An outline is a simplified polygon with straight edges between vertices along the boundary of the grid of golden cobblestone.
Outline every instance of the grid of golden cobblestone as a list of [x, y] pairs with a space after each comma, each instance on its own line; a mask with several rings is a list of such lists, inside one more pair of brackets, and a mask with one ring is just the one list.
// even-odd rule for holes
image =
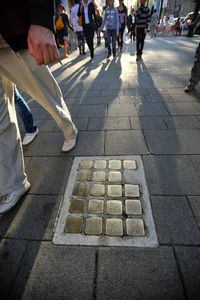
[[137, 168], [137, 164], [135, 160], [82, 160], [79, 165], [69, 207], [68, 215], [65, 226], [65, 232], [88, 235], [104, 235], [116, 237], [126, 236], [139, 237], [145, 236], [145, 225], [143, 217], [143, 207], [141, 199], [141, 188], [139, 184], [130, 183], [125, 181], [124, 172], [128, 170], [134, 172]]

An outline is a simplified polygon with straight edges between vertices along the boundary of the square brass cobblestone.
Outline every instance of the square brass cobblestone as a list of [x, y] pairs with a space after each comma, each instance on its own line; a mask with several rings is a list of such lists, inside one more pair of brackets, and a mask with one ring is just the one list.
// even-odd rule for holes
[[93, 217], [95, 218], [90, 217], [92, 218], [86, 218], [86, 222], [85, 233], [88, 235], [98, 235], [102, 234], [102, 218]]
[[108, 177], [108, 181], [113, 182], [121, 182], [122, 176], [121, 177], [121, 172], [115, 171], [111, 171], [110, 173], [109, 171]]
[[136, 237], [143, 236], [145, 235], [144, 227], [144, 224], [142, 219], [132, 219], [128, 218], [127, 220], [126, 218], [126, 227], [127, 235], [134, 236], [138, 236]]
[[128, 200], [128, 198], [125, 202], [126, 212], [126, 214], [141, 215], [142, 213], [141, 201], [139, 200]]
[[90, 176], [90, 172], [88, 171], [79, 171], [76, 178], [77, 181], [88, 181]]
[[120, 215], [122, 214], [122, 201], [118, 200], [110, 200], [108, 201], [107, 202], [107, 214]]
[[104, 160], [96, 160], [94, 164], [94, 168], [97, 169], [106, 169], [106, 161]]
[[128, 197], [139, 197], [140, 195], [139, 185], [125, 184], [125, 196]]
[[124, 168], [125, 169], [132, 170], [136, 169], [136, 162], [133, 160], [124, 160], [123, 164]]
[[99, 157], [75, 157], [61, 208], [59, 212], [58, 220], [54, 234], [53, 243], [71, 245], [122, 246], [152, 247], [158, 245], [147, 186], [144, 173], [144, 169], [142, 160], [140, 156], [103, 156]]
[[92, 184], [91, 186], [90, 195], [98, 197], [104, 196], [105, 194], [105, 185], [101, 184]]
[[92, 167], [93, 161], [91, 160], [82, 160], [79, 165], [79, 168], [82, 169], [90, 169]]
[[81, 232], [83, 217], [79, 216], [68, 216], [67, 218], [65, 227], [64, 231], [67, 233], [79, 233]]
[[110, 160], [109, 163], [109, 169], [114, 169], [116, 170], [119, 169], [117, 170], [121, 169], [121, 161], [119, 160]]
[[72, 199], [70, 204], [69, 211], [72, 213], [83, 213], [84, 211], [85, 206], [86, 204], [86, 200], [84, 199]]
[[108, 185], [108, 196], [111, 197], [121, 197], [122, 195], [122, 186], [120, 185]]
[[88, 212], [91, 213], [95, 213], [95, 214], [99, 213], [102, 214], [104, 209], [104, 200], [90, 199], [92, 200], [89, 200], [88, 208]]
[[93, 172], [93, 175], [92, 180], [96, 182], [104, 182], [106, 177], [106, 176], [105, 172], [99, 171], [97, 172]]
[[80, 184], [78, 183], [74, 185], [74, 188], [73, 195], [78, 196], [86, 196], [87, 192], [88, 185], [86, 184]]
[[106, 234], [110, 236], [122, 236], [123, 234], [123, 221], [120, 219], [116, 219], [112, 218], [114, 219], [107, 219], [106, 222]]

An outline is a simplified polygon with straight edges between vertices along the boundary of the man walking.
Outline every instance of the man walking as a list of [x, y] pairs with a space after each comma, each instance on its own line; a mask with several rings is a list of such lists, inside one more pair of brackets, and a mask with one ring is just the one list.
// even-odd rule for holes
[[78, 24], [78, 13], [80, 2], [80, 0], [75, 0], [75, 4], [71, 9], [71, 22], [73, 26], [77, 36], [78, 42], [79, 53], [80, 55], [83, 54], [83, 55], [86, 54], [85, 51], [85, 44], [84, 40], [83, 27], [79, 25]]
[[107, 40], [108, 50], [108, 54], [107, 58], [109, 58], [111, 55], [111, 45], [110, 47], [111, 41], [111, 37], [112, 39], [112, 47], [113, 57], [117, 56], [116, 55], [116, 41], [117, 37], [119, 34], [119, 17], [117, 8], [114, 7], [114, 0], [108, 0], [108, 6], [105, 11], [104, 18], [103, 22], [101, 26], [101, 28], [102, 32], [105, 25], [106, 23], [107, 29]]
[[146, 1], [147, 0], [140, 0], [140, 2], [141, 6], [138, 9], [135, 14], [136, 19], [137, 31], [136, 36], [136, 40], [137, 54], [136, 59], [137, 61], [141, 59], [142, 58], [144, 43], [146, 35], [147, 30], [150, 22], [150, 11], [148, 7], [146, 5], [145, 7]]

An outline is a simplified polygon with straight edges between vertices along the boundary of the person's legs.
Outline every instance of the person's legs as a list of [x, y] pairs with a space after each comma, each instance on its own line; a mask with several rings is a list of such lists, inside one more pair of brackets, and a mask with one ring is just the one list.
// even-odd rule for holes
[[196, 50], [195, 55], [194, 64], [191, 71], [191, 76], [188, 84], [185, 88], [184, 91], [186, 92], [190, 92], [194, 89], [195, 85], [197, 85], [199, 83], [200, 79], [200, 42]]
[[23, 50], [16, 54], [14, 54], [10, 48], [6, 48], [1, 50], [0, 67], [0, 73], [2, 73], [19, 87], [26, 92], [46, 109], [55, 120], [63, 132], [66, 140], [68, 140], [76, 137], [76, 132], [75, 127], [71, 119], [71, 116], [63, 99], [62, 94], [58, 85], [51, 73], [48, 67], [43, 65], [39, 66], [36, 63], [33, 57], [29, 54], [28, 50]]
[[116, 54], [116, 30], [114, 30], [116, 29], [112, 30], [112, 47], [113, 55], [115, 58]]
[[108, 57], [110, 57], [111, 53], [111, 44], [110, 46], [111, 42], [111, 30], [109, 29], [107, 29], [107, 43], [108, 53]]
[[140, 42], [141, 40], [140, 45], [140, 55], [142, 55], [143, 54], [144, 42], [146, 35], [144, 30], [142, 27], [141, 34], [141, 38]]
[[14, 86], [14, 92], [15, 108], [17, 112], [21, 118], [23, 122], [25, 129], [26, 132], [29, 133], [34, 133], [37, 129], [36, 123], [34, 122], [32, 113], [29, 107], [20, 94], [16, 86]]
[[[0, 75], [0, 193], [4, 195], [13, 192], [18, 189], [23, 187], [27, 181], [27, 177], [24, 170], [24, 164], [22, 148], [21, 141], [16, 115], [14, 102], [13, 83], [6, 78], [2, 75]], [[1, 65], [1, 58], [0, 63]], [[1, 68], [0, 71], [1, 74]]]
[[120, 40], [121, 38], [120, 46], [120, 50], [122, 50], [123, 44], [123, 37], [125, 28], [125, 24], [122, 24], [121, 30], [120, 33]]
[[84, 30], [84, 36], [85, 34], [87, 44], [90, 51], [90, 55], [92, 59], [94, 56], [94, 51], [93, 40], [94, 32], [90, 25], [91, 24], [86, 24]]

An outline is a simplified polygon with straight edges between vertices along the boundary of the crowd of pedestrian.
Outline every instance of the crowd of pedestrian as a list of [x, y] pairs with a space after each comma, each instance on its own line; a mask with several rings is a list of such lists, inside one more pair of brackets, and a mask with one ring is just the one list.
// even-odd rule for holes
[[[103, 32], [106, 46], [108, 50], [107, 59], [113, 54], [115, 58], [117, 49], [116, 44], [121, 53], [123, 49], [125, 27], [127, 26], [131, 41], [136, 41], [136, 61], [141, 60], [147, 31], [150, 28], [151, 38], [156, 37], [156, 25], [159, 17], [155, 9], [152, 16], [145, 0], [140, 0], [140, 6], [136, 11], [132, 7], [129, 15], [123, 0], [119, 0], [119, 6], [114, 8], [114, 0], [109, 0], [102, 19], [99, 11], [91, 0], [75, 0], [75, 4], [71, 10], [70, 19], [63, 4], [58, 6], [55, 20], [55, 10], [54, 1], [50, 0], [43, 1], [35, 0], [10, 0], [1, 4], [0, 19], [0, 215], [11, 209], [26, 192], [31, 188], [25, 172], [22, 146], [30, 144], [35, 138], [39, 132], [31, 111], [27, 104], [19, 92], [18, 87], [27, 93], [49, 112], [63, 132], [64, 136], [64, 141], [61, 151], [68, 152], [76, 146], [78, 131], [72, 120], [61, 91], [55, 79], [48, 68], [49, 64], [60, 59], [57, 46], [65, 48], [65, 56], [68, 57], [70, 53], [69, 30], [76, 32], [79, 55], [85, 55], [85, 39], [89, 49], [91, 62], [94, 58], [94, 33], [97, 32], [97, 46], [101, 46], [101, 32]], [[195, 62], [193, 66], [189, 83], [185, 89], [186, 93], [192, 91], [200, 79], [199, 70], [200, 43], [196, 51]], [[22, 143], [17, 121], [16, 110], [22, 119], [25, 129], [25, 135]], [[181, 31], [177, 21], [176, 28], [177, 35]], [[12, 23], [6, 21], [12, 19]]]

